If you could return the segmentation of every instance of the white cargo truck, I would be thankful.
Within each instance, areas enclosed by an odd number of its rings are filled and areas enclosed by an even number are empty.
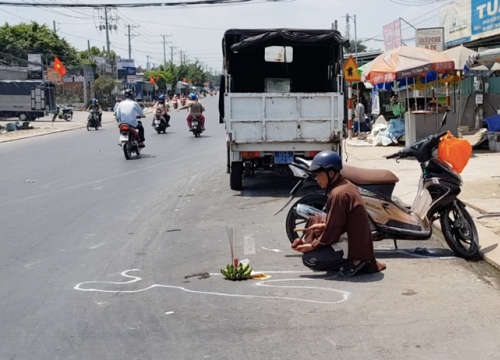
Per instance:
[[[18,117],[20,121],[33,121],[50,113],[56,111],[55,88],[55,84],[41,80],[0,80],[0,118]]]
[[[286,175],[289,171],[288,164],[294,161],[295,157],[312,158],[320,151],[331,150],[341,153],[341,143],[347,110],[343,72],[343,47],[348,43],[336,30],[300,30],[286,29],[264,30],[238,30],[226,30],[223,40],[224,72],[221,82],[219,105],[220,122],[225,123],[227,138],[227,169],[230,176],[230,188],[239,191],[242,187],[243,174],[253,177],[255,170],[270,170],[279,175]]]

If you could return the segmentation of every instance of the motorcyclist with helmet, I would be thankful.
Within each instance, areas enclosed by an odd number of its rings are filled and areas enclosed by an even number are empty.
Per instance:
[[[169,106],[165,96],[164,94],[160,94],[158,102],[153,106],[152,112],[155,114],[158,108],[159,109],[161,110],[161,115],[164,119],[166,123],[167,127],[169,127],[170,115],[168,115]],[[154,125],[154,118],[153,116],[152,125],[153,127]]]
[[[205,130],[205,118],[202,114],[205,110],[205,109],[202,104],[198,101],[196,94],[192,93],[189,96],[190,102],[187,104],[179,108],[178,111],[188,108],[190,112],[187,118],[188,127],[190,132],[192,130],[192,126],[191,122],[193,117],[195,116],[199,119],[202,131],[203,130]]]
[[[139,146],[145,147],[144,129],[141,122],[137,120],[137,117],[144,117],[143,111],[139,104],[134,100],[134,93],[132,89],[128,89],[124,91],[125,100],[120,103],[117,108],[117,121],[120,123],[124,123],[138,130],[139,134]]]
[[[97,99],[92,99],[92,102],[90,106],[87,111],[92,112],[96,112],[98,115],[99,127],[102,127],[102,109]]]
[[[326,206],[327,215],[316,215],[310,218],[306,226],[307,230],[304,239],[296,239],[292,245],[293,249],[303,253],[303,261],[304,265],[314,270],[340,270],[340,274],[346,276],[353,276],[360,272],[375,272],[385,270],[385,265],[375,260],[371,230],[368,217],[363,200],[356,186],[342,177],[341,172],[343,166],[341,157],[334,151],[323,151],[315,156],[309,168],[309,172],[313,174],[319,186],[327,191],[328,198]],[[347,233],[348,240],[345,249],[341,248],[340,237],[343,233]]]

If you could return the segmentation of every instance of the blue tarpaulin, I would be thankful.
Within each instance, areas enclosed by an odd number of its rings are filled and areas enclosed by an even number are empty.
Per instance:
[[[495,116],[491,116],[484,119],[482,120],[487,124],[488,130],[488,131],[493,132],[500,132],[500,115],[493,115]]]

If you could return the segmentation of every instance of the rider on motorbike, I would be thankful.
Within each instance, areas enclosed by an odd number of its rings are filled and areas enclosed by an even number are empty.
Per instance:
[[[202,104],[198,101],[196,94],[192,93],[189,96],[189,97],[191,101],[187,104],[178,109],[178,111],[188,108],[190,109],[190,113],[187,118],[188,127],[190,132],[192,130],[192,126],[191,122],[193,117],[196,116],[199,120],[201,125],[201,129],[205,131],[205,118],[202,114],[205,110],[205,109]]]
[[[156,113],[157,109],[161,109],[161,115],[164,119],[166,123],[166,126],[169,127],[170,115],[168,115],[169,106],[167,100],[166,102],[165,94],[164,96],[163,94],[159,96],[159,100],[154,106],[152,110],[154,114]],[[154,118],[153,116],[152,126],[154,126]]]
[[[134,93],[132,89],[128,89],[124,91],[125,100],[120,103],[117,108],[117,121],[120,123],[124,123],[138,130],[139,134],[139,146],[145,147],[144,142],[145,141],[144,134],[144,129],[141,122],[137,120],[137,117],[145,117],[142,109],[137,102],[134,101]]]
[[[375,272],[384,270],[386,266],[375,260],[373,243],[369,219],[360,194],[356,186],[344,179],[340,173],[343,167],[341,158],[335,151],[323,151],[315,156],[308,171],[314,173],[317,182],[320,187],[327,190],[328,194],[326,219],[323,215],[315,215],[309,219],[306,228],[305,241],[297,238],[292,245],[293,249],[303,253],[303,262],[305,266],[315,270],[339,270],[343,276],[353,276],[360,271],[369,272]],[[343,232],[347,232],[347,257],[338,244]]]
[[[87,111],[92,112],[92,111],[97,113],[98,115],[99,127],[101,127],[102,119],[102,109],[97,99],[92,99],[92,102],[90,106]]]

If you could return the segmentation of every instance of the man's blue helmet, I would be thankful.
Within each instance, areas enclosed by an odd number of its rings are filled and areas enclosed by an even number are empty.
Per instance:
[[[314,157],[309,169],[310,172],[328,171],[332,170],[336,172],[340,172],[343,168],[342,161],[341,157],[336,152],[332,151],[322,151]]]
[[[189,95],[189,98],[192,100],[196,100],[197,98],[196,94],[192,93]]]
[[[159,100],[165,100],[165,96],[166,95],[162,94],[159,96]]]
[[[96,99],[92,99],[92,103],[94,104],[98,103],[98,100]]]

